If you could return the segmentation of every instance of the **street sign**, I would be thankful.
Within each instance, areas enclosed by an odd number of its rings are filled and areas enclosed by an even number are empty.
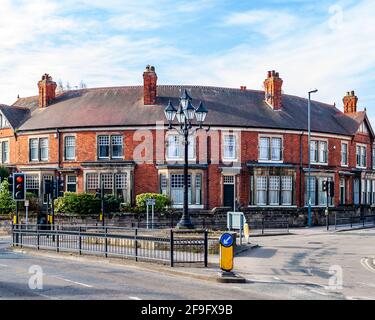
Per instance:
[[[226,233],[224,233],[220,238],[220,244],[225,247],[229,247],[233,245],[233,238],[232,234]]]
[[[146,201],[146,205],[148,205],[155,206],[156,202],[156,200],[152,198],[147,198]]]
[[[244,213],[242,212],[228,212],[227,215],[227,228],[230,230],[242,230],[245,223],[246,223],[246,219]]]
[[[234,245],[233,235],[229,233],[225,233],[221,235],[220,240],[220,267],[223,271],[230,272],[233,268],[233,264],[234,250],[233,243]]]

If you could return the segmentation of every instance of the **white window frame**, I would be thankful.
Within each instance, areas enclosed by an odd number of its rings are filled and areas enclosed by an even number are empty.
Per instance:
[[[357,143],[356,146],[356,167],[362,169],[366,169],[367,167],[367,145],[365,144],[361,144]],[[358,165],[358,154],[357,150],[358,146],[360,148],[360,152],[359,157],[360,162]],[[363,159],[364,155],[365,156],[365,160],[366,164],[365,166],[362,165]],[[363,150],[365,150],[364,152],[363,154]]]
[[[49,159],[49,139],[46,137],[43,137],[39,138],[39,153],[40,161],[48,161]],[[42,148],[45,149],[46,149],[46,157],[43,157],[42,154]],[[46,141],[46,145],[42,147],[42,141]]]
[[[180,161],[184,160],[184,137],[178,133],[174,132],[173,132],[166,134],[166,146],[165,155],[166,161]],[[196,136],[191,134],[188,138],[189,143],[188,148],[188,160],[191,161],[195,161],[196,159]],[[174,145],[174,150],[178,150],[178,155],[175,156],[170,154],[171,143],[170,139],[176,140],[172,143],[177,143],[177,145]]]
[[[68,135],[64,136],[64,160],[69,161],[76,160],[76,142],[77,140],[75,135]],[[73,148],[73,156],[68,157],[67,152],[67,147]],[[74,144],[72,145],[67,145],[67,139],[69,139],[69,138],[74,140]]]
[[[77,175],[72,175],[68,174],[70,175],[66,175],[66,192],[74,192],[72,191],[68,191],[68,185],[75,185],[75,189],[76,189],[75,193],[77,193],[77,186],[78,188],[77,183]],[[74,177],[75,178],[74,182],[70,181],[69,180],[70,177]]]
[[[222,160],[226,162],[234,162],[238,161],[238,147],[239,149],[238,143],[239,139],[238,136],[239,135],[234,132],[224,132],[226,133],[222,133],[222,144],[221,142],[222,148]],[[229,157],[227,156],[226,155],[226,147],[225,138],[228,136],[233,136],[234,138],[234,155]]]
[[[349,163],[349,146],[348,142],[343,142],[342,140],[341,144],[341,166],[344,167],[348,167]],[[343,160],[343,145],[346,145],[346,159],[345,164],[342,160]]]
[[[260,134],[258,138],[258,162],[275,163],[283,163],[284,151],[284,143],[283,136],[281,135],[270,135]],[[273,143],[274,139],[280,139],[280,159],[272,159]],[[268,139],[268,146],[267,144],[268,152],[267,151],[268,158],[266,159],[261,157],[261,142],[259,142],[263,139]]]
[[[4,139],[6,140],[0,140],[0,163],[5,164],[9,163],[10,159],[10,144],[9,139]],[[4,148],[5,144],[7,147],[6,157],[4,160]]]
[[[326,139],[319,139],[313,138],[312,140],[311,138],[310,151],[311,152],[311,146],[312,143],[316,143],[317,147],[317,159],[315,159],[312,157],[310,152],[310,157],[312,165],[313,164],[324,165],[328,165],[329,159],[329,147],[328,140]],[[326,160],[327,161],[323,162],[321,150],[321,145],[323,145],[323,143],[326,144]]]

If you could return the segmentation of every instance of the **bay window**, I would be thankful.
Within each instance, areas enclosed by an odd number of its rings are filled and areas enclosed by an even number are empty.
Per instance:
[[[9,161],[9,142],[7,141],[4,141],[0,142],[0,162],[3,163],[8,163]]]

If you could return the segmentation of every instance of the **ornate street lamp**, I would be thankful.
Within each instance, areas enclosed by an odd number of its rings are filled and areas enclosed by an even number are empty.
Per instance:
[[[184,137],[184,191],[183,214],[177,226],[179,228],[190,229],[194,228],[189,215],[188,206],[188,152],[189,136],[198,130],[203,129],[203,123],[208,112],[203,103],[201,101],[197,109],[192,105],[192,99],[189,95],[186,89],[185,89],[180,99],[179,106],[177,110],[170,101],[164,111],[165,112],[165,116],[169,124],[168,129],[171,130],[176,130],[180,135]],[[199,126],[195,129],[193,129],[193,121],[195,117]],[[174,118],[177,118],[178,124],[173,125]],[[206,131],[210,130],[207,127]]]

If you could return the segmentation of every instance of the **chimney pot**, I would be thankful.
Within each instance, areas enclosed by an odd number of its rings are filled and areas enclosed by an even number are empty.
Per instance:
[[[144,84],[144,105],[152,105],[156,104],[157,90],[157,75],[155,71],[155,67],[150,65],[147,65],[145,70],[143,74]]]
[[[40,108],[44,108],[46,107],[55,99],[56,95],[56,91],[57,85],[49,74],[45,73],[46,74],[42,75],[42,79],[38,82],[39,96],[39,106]]]
[[[265,95],[265,100],[269,106],[270,105],[274,110],[280,110],[282,107],[282,88],[283,80],[279,77],[279,73],[274,70],[270,71],[268,71],[268,78],[264,81]]]
[[[343,99],[344,109],[344,113],[353,113],[357,112],[357,105],[358,99],[356,95],[354,90],[350,91],[348,91],[346,96]]]

